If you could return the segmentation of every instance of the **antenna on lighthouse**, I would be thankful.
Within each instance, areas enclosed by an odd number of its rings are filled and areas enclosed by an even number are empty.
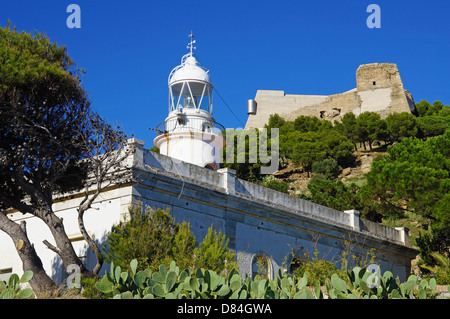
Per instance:
[[[193,51],[195,49],[197,48],[193,45],[196,43],[196,40],[192,39],[194,38],[194,35],[191,29],[191,33],[187,36],[191,38],[190,42],[187,47],[190,51],[190,54],[192,57]]]

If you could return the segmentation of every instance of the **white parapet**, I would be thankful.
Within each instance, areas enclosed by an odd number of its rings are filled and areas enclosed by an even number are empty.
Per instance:
[[[349,226],[351,227],[355,230],[359,231],[360,229],[359,223],[360,219],[360,212],[356,210],[347,210],[343,212],[346,213],[349,215]]]

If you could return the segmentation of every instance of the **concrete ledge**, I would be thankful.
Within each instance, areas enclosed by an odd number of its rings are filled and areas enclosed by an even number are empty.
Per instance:
[[[228,168],[223,168],[216,171],[221,174],[222,174],[222,184],[228,194],[236,194],[236,190],[235,186],[236,182],[235,181],[235,177],[236,171],[232,169]]]
[[[359,211],[355,210],[347,210],[343,212],[349,215],[349,226],[358,231],[360,230],[360,219],[359,215],[360,215]]]

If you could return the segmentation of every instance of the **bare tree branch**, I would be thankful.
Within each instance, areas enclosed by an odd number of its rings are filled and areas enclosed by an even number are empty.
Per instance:
[[[50,243],[46,240],[43,240],[43,242],[47,247],[48,248],[59,255],[60,255],[60,250],[56,247]]]

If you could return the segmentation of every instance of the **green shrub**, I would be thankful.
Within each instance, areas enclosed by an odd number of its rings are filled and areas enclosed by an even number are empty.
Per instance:
[[[144,210],[138,207],[129,210],[130,214],[130,220],[113,227],[105,246],[107,263],[113,263],[124,270],[128,268],[131,261],[135,259],[139,262],[139,270],[150,269],[155,272],[161,264],[168,264],[173,260],[177,260],[178,265],[182,268],[195,268],[202,267],[219,272],[228,271],[236,267],[236,255],[228,249],[228,241],[223,234],[210,227],[206,236],[197,246],[195,238],[191,231],[189,223],[185,222],[178,224],[170,214],[168,210],[157,209],[153,210],[148,209]]]
[[[194,267],[199,267],[215,271],[220,274],[224,272],[227,273],[233,269],[237,268],[236,261],[236,257],[234,253],[228,249],[229,238],[228,240],[225,235],[220,232],[218,233],[211,227],[210,227],[207,234],[196,250],[196,258]]]
[[[263,184],[264,186],[277,191],[285,193],[288,193],[289,185],[289,183],[285,181],[281,180],[281,181],[278,180],[274,177],[269,175],[263,178]]]
[[[312,164],[312,172],[317,173],[315,174],[320,174],[326,179],[333,179],[337,178],[339,174],[340,174],[342,169],[338,164],[336,160],[332,158],[327,158]]]
[[[113,262],[124,269],[130,264],[131,260],[137,259],[139,262],[140,269],[148,269],[157,270],[160,263],[169,263],[172,259],[177,260],[182,267],[188,267],[194,254],[195,246],[195,238],[190,231],[190,227],[188,223],[177,224],[170,215],[168,210],[159,209],[153,210],[139,207],[129,208],[129,220],[122,222],[118,225],[113,227],[107,239],[107,243],[104,247],[106,254],[106,262],[109,263]]]

